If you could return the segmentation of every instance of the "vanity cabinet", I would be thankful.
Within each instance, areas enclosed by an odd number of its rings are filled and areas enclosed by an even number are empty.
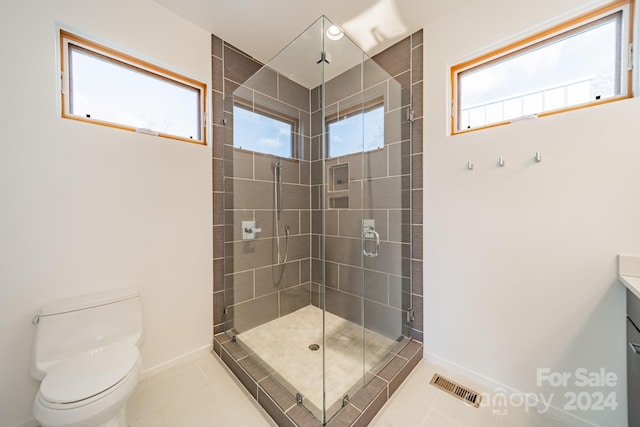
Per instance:
[[[640,328],[640,299],[629,290],[627,290],[627,381],[628,403],[628,411],[629,427],[640,427]]]

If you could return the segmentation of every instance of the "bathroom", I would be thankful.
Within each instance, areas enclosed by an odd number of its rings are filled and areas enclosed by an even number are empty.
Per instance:
[[[626,415],[624,288],[617,282],[616,254],[640,252],[640,213],[637,133],[640,106],[635,98],[464,135],[449,136],[447,110],[449,66],[473,54],[587,7],[582,1],[555,2],[544,0],[523,14],[523,2],[461,0],[431,5],[413,2],[384,18],[388,46],[423,28],[423,120],[418,132],[423,141],[422,218],[413,231],[422,245],[424,358],[468,377],[481,378],[519,391],[550,392],[536,385],[536,369],[548,368],[556,372],[574,372],[578,366],[596,372],[602,367],[617,374],[618,410],[577,414],[594,425],[625,425]],[[214,245],[212,238],[214,157],[211,145],[186,144],[60,118],[57,82],[56,27],[61,26],[212,84],[212,33],[224,39],[229,28],[250,22],[241,9],[198,17],[210,20],[219,30],[206,29],[154,1],[95,1],[91,5],[71,0],[33,4],[11,0],[1,5],[4,98],[0,166],[2,192],[1,345],[3,352],[0,383],[7,384],[0,393],[0,426],[32,425],[31,406],[39,384],[28,375],[34,324],[30,322],[40,307],[59,298],[120,287],[138,287],[143,305],[144,341],[140,347],[147,376],[192,354],[209,351],[213,337]],[[228,42],[249,53],[262,48],[263,39],[273,38],[279,50],[322,15],[342,24],[361,16],[369,23],[377,6],[395,4],[391,1],[367,2],[359,7],[332,1],[300,11],[280,10],[293,25],[286,31],[272,24],[267,37],[248,30]],[[276,19],[275,10],[259,19]],[[499,156],[506,160],[504,168],[496,165]],[[536,151],[542,154],[542,162],[534,162]]]

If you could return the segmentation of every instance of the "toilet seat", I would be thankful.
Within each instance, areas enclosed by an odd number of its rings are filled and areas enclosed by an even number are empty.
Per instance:
[[[137,365],[139,354],[137,347],[129,343],[114,343],[88,351],[61,361],[51,370],[43,380],[40,387],[39,399],[42,404],[53,409],[69,409],[87,404],[104,396],[110,389],[115,388],[135,370],[137,373]]]

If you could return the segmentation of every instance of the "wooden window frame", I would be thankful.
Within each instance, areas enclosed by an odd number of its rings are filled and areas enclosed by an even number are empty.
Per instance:
[[[569,20],[497,49],[457,64],[450,68],[450,87],[451,91],[450,106],[450,135],[456,135],[505,125],[511,123],[514,119],[483,125],[468,129],[458,129],[461,107],[459,96],[459,84],[461,74],[470,70],[483,68],[517,55],[566,37],[572,34],[581,32],[600,21],[622,12],[621,25],[621,45],[619,53],[621,55],[620,94],[609,98],[591,101],[586,103],[570,106],[550,111],[537,113],[536,117],[542,117],[622,100],[633,96],[633,73],[632,68],[635,61],[627,49],[634,42],[634,16],[635,0],[619,0],[612,3],[583,14]]]
[[[165,138],[202,145],[207,145],[207,87],[206,83],[193,79],[122,52],[98,43],[60,28],[59,32],[60,54],[60,68],[62,84],[61,91],[61,117],[88,123],[140,133],[146,133]],[[199,94],[198,111],[198,126],[200,134],[199,138],[189,138],[153,130],[141,129],[129,125],[76,115],[70,113],[69,81],[71,72],[67,68],[70,60],[71,50],[69,44],[78,49],[100,57],[116,64],[156,78],[168,81],[174,84],[196,90]]]

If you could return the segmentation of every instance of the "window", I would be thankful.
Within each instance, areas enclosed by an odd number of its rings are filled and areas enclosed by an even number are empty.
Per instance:
[[[522,117],[536,117],[630,97],[631,35],[629,20],[630,1],[621,1],[590,13],[498,50],[452,67],[452,134],[504,124]]]
[[[333,157],[342,156],[354,153],[382,148],[384,145],[384,105],[379,104],[364,110],[359,110],[352,114],[346,114],[340,119],[328,120],[328,156]]]
[[[295,122],[262,112],[252,111],[237,104],[233,108],[234,121],[233,122],[233,145],[239,148],[273,155],[277,156],[290,158],[294,157],[293,148],[293,138],[295,130]]]
[[[62,100],[62,117],[108,126],[202,144],[206,143],[205,113],[206,88],[205,84],[124,54],[61,30],[61,61],[63,81]]]

